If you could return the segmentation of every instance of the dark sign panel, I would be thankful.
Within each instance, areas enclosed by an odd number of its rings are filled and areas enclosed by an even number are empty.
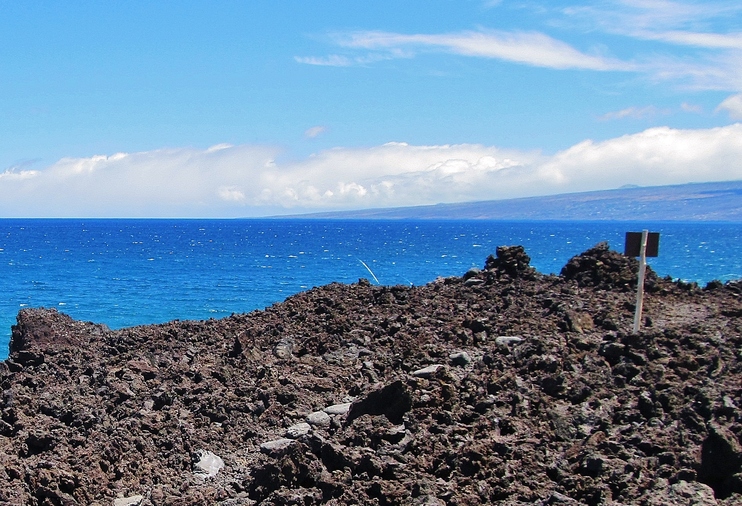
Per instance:
[[[624,254],[627,256],[631,256],[636,257],[640,255],[642,232],[627,232],[625,238],[625,249]],[[646,257],[658,257],[659,241],[659,233],[654,232],[650,232],[647,237],[646,252]]]

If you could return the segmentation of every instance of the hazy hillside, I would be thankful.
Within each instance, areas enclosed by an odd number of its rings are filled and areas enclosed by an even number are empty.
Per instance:
[[[300,217],[307,218],[371,219],[487,219],[510,220],[599,220],[722,221],[742,222],[742,181],[704,183],[651,187],[635,187],[612,190],[554,195],[550,196],[436,205],[307,214]]]

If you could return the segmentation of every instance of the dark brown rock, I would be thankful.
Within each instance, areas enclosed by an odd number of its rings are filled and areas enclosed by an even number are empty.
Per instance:
[[[103,326],[76,321],[53,310],[23,309],[14,328],[9,360],[0,365],[0,502],[13,505],[112,504],[116,498],[143,497],[142,505],[335,504],[559,504],[734,505],[742,503],[742,363],[742,328],[738,282],[702,289],[651,277],[644,310],[652,325],[631,334],[636,261],[599,246],[572,259],[559,277],[535,273],[522,247],[499,248],[483,269],[418,287],[332,284],[300,293],[264,310],[217,320],[176,322],[111,331]],[[217,454],[225,465],[215,474],[193,472],[194,454]],[[315,413],[324,413],[308,431],[288,431]],[[271,445],[289,433],[296,438]],[[351,403],[348,410],[327,409]]]

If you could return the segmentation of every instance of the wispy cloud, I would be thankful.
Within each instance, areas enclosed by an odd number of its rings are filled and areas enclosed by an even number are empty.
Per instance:
[[[440,51],[472,57],[496,59],[540,67],[559,69],[621,70],[634,70],[634,64],[598,55],[587,54],[578,50],[566,43],[539,32],[513,32],[488,30],[441,34],[406,34],[378,31],[360,31],[344,34],[337,34],[334,39],[341,47],[380,51],[385,51],[388,58],[409,57],[420,51]]]
[[[0,214],[7,216],[168,216],[196,217],[221,216],[252,216],[309,210],[342,209],[412,205],[516,197],[615,188],[627,184],[654,185],[721,180],[742,179],[742,123],[702,130],[681,130],[662,127],[599,142],[586,140],[551,156],[475,144],[419,146],[396,142],[368,148],[336,148],[319,152],[299,161],[279,162],[280,151],[266,146],[225,146],[201,150],[186,148],[63,159],[49,167],[33,171],[0,173]]]
[[[700,114],[703,113],[703,107],[699,105],[686,102],[682,102],[684,103],[681,103],[681,110],[685,112]]]
[[[742,12],[742,4],[735,1],[713,1],[627,0],[615,0],[565,8],[559,11],[551,21],[564,29],[578,30],[598,36],[602,33],[617,35],[640,41],[652,41],[662,43],[651,47],[640,47],[631,59],[637,63],[637,70],[656,81],[674,81],[686,87],[698,90],[742,90],[742,32],[721,29],[727,19]]]
[[[315,65],[338,66],[369,65],[376,61],[397,58],[411,58],[422,53],[438,52],[476,58],[495,59],[512,63],[558,70],[570,69],[631,72],[646,76],[652,82],[672,82],[681,87],[698,90],[742,90],[742,31],[726,32],[714,27],[726,18],[742,12],[742,3],[728,1],[613,0],[560,8],[538,5],[535,23],[542,23],[530,30],[506,31],[485,28],[446,33],[403,33],[367,30],[329,34],[330,41],[345,51],[345,55],[295,57],[297,62]],[[564,39],[577,34],[586,41],[587,49],[575,47]],[[616,44],[616,35],[637,41],[651,41],[652,45]],[[614,54],[623,56],[611,56],[612,43],[615,48]],[[366,51],[362,56],[353,51]]]
[[[642,31],[633,33],[638,37],[653,40],[658,40],[674,44],[713,49],[742,49],[742,33],[723,34],[715,33],[706,33],[677,31],[657,32]]]
[[[731,118],[737,120],[742,120],[742,94],[737,94],[729,97],[723,101],[722,100],[721,104],[717,107],[716,112],[726,110]]]
[[[324,57],[302,57],[296,56],[295,59],[298,63],[320,66],[343,67],[354,65],[354,60],[344,56],[332,54]]]
[[[654,117],[661,115],[669,114],[671,111],[665,109],[661,109],[650,105],[651,106],[639,107],[632,106],[618,111],[609,112],[599,117],[599,119],[604,121],[628,118],[637,119],[642,119]]]
[[[323,57],[308,56],[308,57],[295,56],[294,59],[299,63],[318,66],[339,67],[360,66],[364,66],[386,60],[398,58],[403,58],[410,57],[410,54],[399,50],[392,50],[387,53],[375,53],[363,55],[356,55],[352,57],[334,54]]]
[[[304,132],[304,137],[308,139],[312,139],[317,137],[327,131],[327,127],[319,125],[311,127]]]
[[[611,0],[587,2],[578,6],[570,6],[559,10],[566,18],[583,23],[583,27],[597,28],[610,33],[627,34],[647,34],[677,31],[699,31],[698,28],[707,27],[715,20],[737,14],[742,11],[739,2],[711,0],[697,1],[689,0],[683,1],[661,0]]]

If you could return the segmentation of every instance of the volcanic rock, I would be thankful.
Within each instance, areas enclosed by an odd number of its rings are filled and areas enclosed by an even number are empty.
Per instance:
[[[579,255],[571,258],[561,271],[561,276],[567,279],[576,281],[579,286],[600,288],[610,290],[618,290],[627,291],[636,289],[639,263],[635,258],[624,256],[617,252],[610,250],[607,243],[603,242]],[[645,288],[649,290],[653,289],[657,282],[657,274],[647,265],[645,277]]]
[[[13,330],[9,359],[0,364],[0,504],[37,506],[70,504],[213,505],[291,504],[448,505],[480,504],[669,505],[742,505],[742,310],[740,282],[714,283],[706,290],[650,275],[643,310],[651,325],[632,333],[636,262],[600,245],[570,260],[560,276],[537,274],[521,246],[499,248],[482,269],[417,287],[334,283],[304,292],[263,310],[217,320],[184,321],[114,330],[46,309],[22,309]]]

